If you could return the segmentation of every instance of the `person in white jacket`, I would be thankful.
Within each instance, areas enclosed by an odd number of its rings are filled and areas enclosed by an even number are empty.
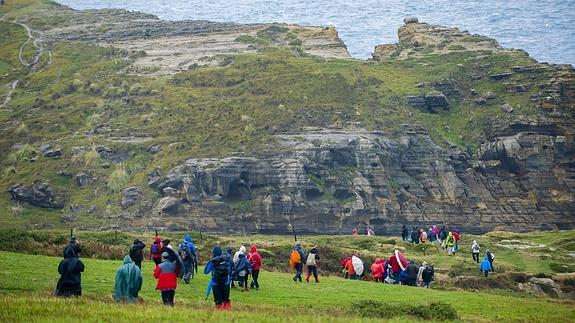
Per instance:
[[[479,259],[480,247],[476,240],[473,240],[472,246],[471,247],[473,259],[475,261],[478,263],[479,263]]]

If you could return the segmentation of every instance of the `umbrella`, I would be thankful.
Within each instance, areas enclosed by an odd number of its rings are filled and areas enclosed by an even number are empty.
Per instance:
[[[361,259],[356,256],[352,256],[352,264],[354,268],[354,270],[358,276],[361,276],[364,270],[364,266],[362,261],[361,260]]]

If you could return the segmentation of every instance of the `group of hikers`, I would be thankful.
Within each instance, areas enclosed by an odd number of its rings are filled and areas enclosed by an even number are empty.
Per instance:
[[[252,289],[259,290],[259,273],[263,261],[254,244],[246,254],[246,246],[241,246],[234,254],[233,247],[228,247],[224,254],[219,242],[212,250],[211,258],[204,267],[204,274],[212,274],[206,293],[206,300],[212,292],[216,309],[231,309],[230,288],[236,288],[236,282],[242,292]],[[152,275],[157,279],[156,290],[160,290],[163,304],[173,306],[178,277],[182,279],[186,285],[198,272],[199,257],[198,250],[190,237],[187,233],[177,249],[173,248],[169,239],[162,240],[158,235],[151,244],[148,258],[156,264]],[[400,250],[395,250],[388,259],[376,258],[370,268],[373,281],[382,283],[429,287],[434,278],[435,272],[434,265],[423,261],[419,266],[413,261],[408,261]],[[141,267],[146,244],[139,239],[135,239],[116,274],[113,298],[117,301],[136,302],[143,283]],[[81,274],[85,268],[80,258],[81,250],[78,240],[72,237],[63,252],[64,259],[59,264],[58,271],[61,275],[54,293],[58,296],[78,296],[82,295]],[[296,243],[289,257],[289,263],[295,282],[303,282],[304,265],[307,270],[305,281],[309,283],[312,275],[316,284],[319,283],[318,268],[320,258],[318,246],[312,247],[307,255],[301,244]],[[458,241],[462,238],[456,230],[448,231],[443,226],[440,230],[435,226],[431,227],[428,234],[425,230],[414,227],[410,236],[404,224],[402,232],[402,240],[413,243],[423,243],[439,241],[441,246],[448,249],[448,254],[452,256],[458,248]],[[344,278],[358,281],[364,274],[364,264],[355,251],[351,256],[344,258],[340,263]],[[494,271],[493,263],[496,255],[488,248],[480,266],[480,271],[487,277],[489,273]],[[474,240],[471,246],[473,261],[479,264],[480,245]]]
[[[250,252],[246,254],[246,248],[242,245],[237,252],[232,255],[233,250],[230,246],[224,255],[219,243],[212,249],[212,257],[204,269],[204,274],[211,274],[206,294],[206,300],[213,292],[216,309],[231,309],[231,303],[229,297],[230,287],[235,287],[234,282],[236,280],[243,291],[248,291],[249,276],[253,277],[249,287],[259,290],[259,284],[258,280],[262,259],[255,245],[250,247]],[[162,240],[158,235],[151,244],[149,258],[156,264],[152,275],[157,279],[156,290],[160,290],[162,300],[165,305],[173,306],[178,277],[182,278],[185,283],[190,285],[190,281],[198,271],[198,251],[189,235],[185,235],[177,250],[173,248],[169,239]],[[114,292],[112,296],[117,301],[136,302],[143,283],[141,265],[144,258],[144,250],[147,244],[136,238],[129,250],[129,254],[124,257],[123,262],[116,272]],[[72,236],[64,249],[64,259],[60,262],[58,270],[61,276],[57,284],[55,294],[60,297],[81,296],[82,292],[81,283],[81,274],[85,268],[80,258],[81,250],[79,242]]]

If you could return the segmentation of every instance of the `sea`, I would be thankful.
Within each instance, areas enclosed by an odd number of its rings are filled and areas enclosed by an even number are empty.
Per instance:
[[[145,12],[153,14],[164,20],[208,20],[222,22],[253,23],[268,23],[275,22],[317,26],[335,26],[352,56],[359,59],[368,59],[376,45],[397,42],[397,30],[403,23],[403,18],[409,16],[419,17],[419,21],[453,27],[494,38],[504,47],[524,49],[533,57],[542,62],[575,65],[575,0],[379,0],[178,0],[56,0],[60,3],[78,9],[118,8]]]

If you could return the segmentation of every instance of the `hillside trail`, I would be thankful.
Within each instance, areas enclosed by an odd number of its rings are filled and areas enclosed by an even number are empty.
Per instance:
[[[52,54],[51,50],[47,50],[44,41],[44,34],[41,32],[32,28],[26,24],[15,21],[6,20],[6,15],[0,17],[0,21],[1,21],[18,25],[25,29],[27,33],[28,39],[19,47],[18,58],[21,64],[26,67],[35,72],[38,72],[47,67],[52,63]],[[9,84],[8,83],[9,91],[0,107],[1,108],[5,107],[11,100],[13,94],[21,80],[19,79]],[[23,55],[24,49],[30,42],[36,48],[36,52],[31,62],[27,62]],[[48,56],[48,61],[42,68],[38,69],[41,58],[46,52]]]

